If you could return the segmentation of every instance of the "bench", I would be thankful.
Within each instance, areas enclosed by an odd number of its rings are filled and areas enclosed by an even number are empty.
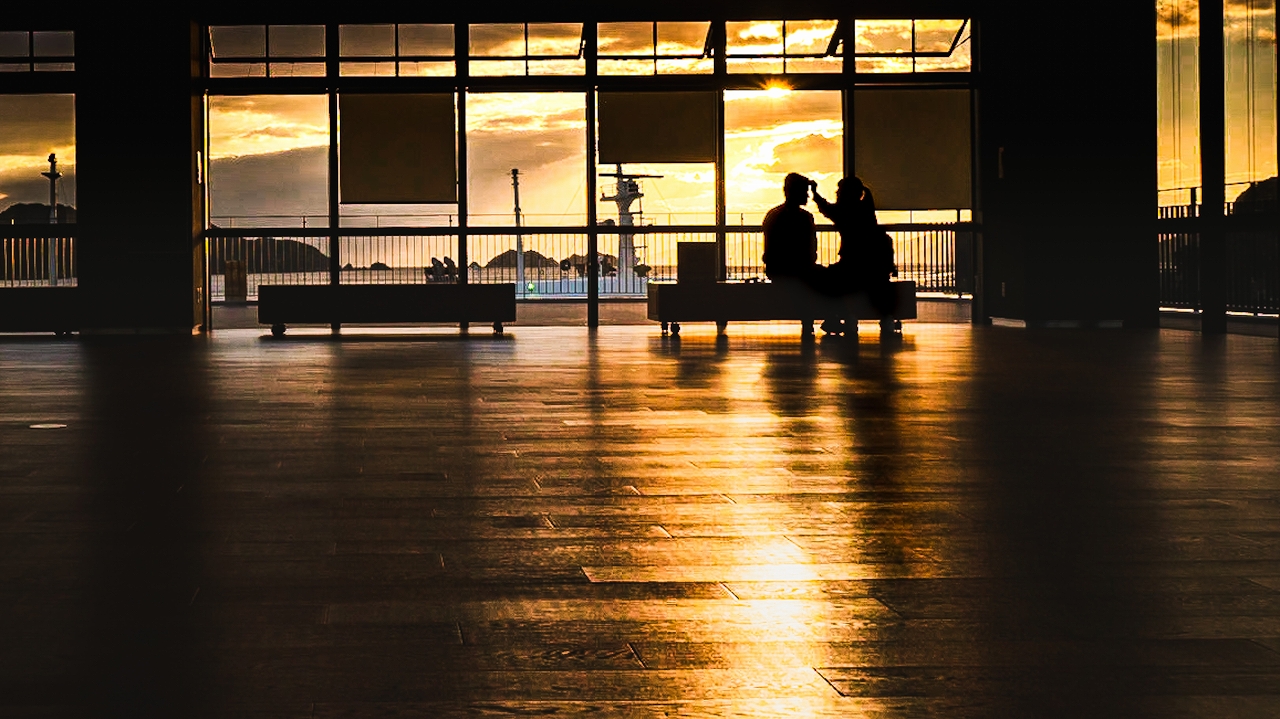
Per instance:
[[[0,288],[0,332],[42,332],[51,331],[60,336],[79,330],[81,321],[80,294],[78,286],[61,286],[57,287],[10,287]]]
[[[648,283],[648,319],[661,322],[663,334],[679,335],[681,322],[716,322],[718,331],[723,333],[729,321],[800,320],[810,332],[814,320],[848,316],[845,300],[829,298],[803,288],[766,282],[678,282],[674,283]],[[916,284],[912,281],[893,281],[892,285],[897,293],[898,307],[895,317],[900,320],[916,318]],[[863,294],[854,297],[854,310],[858,319],[877,320],[881,317],[873,310]]]
[[[283,336],[288,324],[400,323],[459,323],[465,329],[469,323],[491,323],[496,334],[503,333],[503,323],[515,322],[516,316],[515,284],[500,284],[301,285],[291,286],[267,285],[258,287],[258,319],[260,324],[271,325],[273,336]]]

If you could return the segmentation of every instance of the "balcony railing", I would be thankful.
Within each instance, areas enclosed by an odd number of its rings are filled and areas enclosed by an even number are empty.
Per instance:
[[[75,225],[11,225],[0,230],[0,287],[27,287],[76,286],[77,280]]]
[[[1226,264],[1225,271],[1226,309],[1230,312],[1259,315],[1280,313],[1280,241],[1274,231],[1227,231],[1225,235]],[[1200,272],[1201,268],[1201,239],[1198,233],[1185,232],[1181,233],[1162,233],[1158,235],[1159,250],[1160,303],[1163,308],[1185,310],[1201,310]]]
[[[468,282],[477,283],[515,283],[518,297],[527,300],[587,298],[589,269],[588,232],[583,227],[489,227],[467,229]],[[244,228],[217,228],[207,233],[212,300],[227,299],[225,274],[228,261],[237,262],[246,276],[245,299],[254,300],[260,284],[328,284],[330,241],[326,230],[295,228]],[[459,281],[458,227],[389,228],[385,227],[343,228],[339,235],[339,281],[344,284],[406,284]],[[597,227],[598,296],[606,298],[645,298],[648,282],[677,280],[677,247],[680,242],[716,242],[716,228],[696,225],[688,226]],[[971,292],[972,252],[968,224],[914,225],[885,225],[894,242],[900,278],[914,280],[921,293],[958,295]],[[730,226],[725,233],[726,278],[730,281],[763,280],[763,234],[759,227]],[[836,262],[840,239],[833,228],[823,227],[818,234],[819,263]]]

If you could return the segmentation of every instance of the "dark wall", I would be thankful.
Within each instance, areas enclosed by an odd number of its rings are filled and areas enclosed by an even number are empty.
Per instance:
[[[989,2],[980,25],[979,179],[984,237],[984,298],[987,315],[1039,321],[1124,319],[1128,325],[1154,325],[1157,315],[1156,241],[1153,235],[1156,181],[1155,4],[1082,0],[1068,5],[1053,4],[1051,12],[1023,4],[1015,13],[1001,8],[1003,3]]]
[[[151,8],[145,13],[124,13],[127,17],[88,16],[75,28],[77,49],[77,100],[76,104],[79,235],[79,281],[84,302],[84,332],[190,332],[203,315],[203,254],[195,243],[203,223],[203,191],[197,184],[196,152],[203,144],[203,113],[197,77],[199,55],[196,29],[183,11]]]

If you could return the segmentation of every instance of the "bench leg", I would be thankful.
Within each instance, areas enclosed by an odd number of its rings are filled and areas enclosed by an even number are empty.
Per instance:
[[[664,320],[661,324],[661,333],[664,337],[669,334],[669,323]]]
[[[719,320],[716,322],[717,330],[717,334],[721,335],[725,334],[728,322],[723,320]]]
[[[493,330],[494,334],[500,335],[504,333],[503,323],[499,322],[493,322]]]
[[[677,322],[671,322],[670,325],[670,332],[672,336],[679,336],[680,332],[680,324]]]

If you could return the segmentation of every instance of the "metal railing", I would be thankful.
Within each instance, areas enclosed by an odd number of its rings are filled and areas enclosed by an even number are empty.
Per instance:
[[[467,229],[468,283],[515,283],[520,299],[580,299],[588,296],[588,232],[582,227],[475,227]],[[260,284],[328,284],[330,239],[326,229],[276,228],[216,228],[207,232],[211,300],[225,300],[227,261],[240,262],[239,270],[246,274],[245,299],[254,300]],[[339,281],[343,284],[411,284],[459,281],[459,227],[347,228],[338,233]],[[677,251],[680,242],[716,242],[716,228],[708,226],[640,226],[626,229],[611,225],[597,227],[598,296],[606,298],[644,298],[648,282],[677,280]],[[968,224],[884,225],[893,240],[900,278],[914,280],[920,292],[958,295],[972,290],[964,280],[972,273],[971,243],[961,242],[970,233]],[[759,226],[732,226],[725,228],[726,277],[730,281],[764,280],[763,234]],[[837,260],[840,236],[829,225],[818,231],[819,263],[830,264]]]
[[[74,286],[78,283],[75,230],[75,225],[34,225],[30,226],[13,225],[3,228],[0,239],[0,287],[29,287]]]
[[[1253,314],[1280,314],[1280,240],[1275,232],[1255,231],[1226,231],[1225,236],[1226,263],[1225,268],[1226,309],[1230,312]],[[1160,304],[1162,308],[1184,310],[1201,310],[1201,238],[1196,232],[1160,233],[1158,237]]]

